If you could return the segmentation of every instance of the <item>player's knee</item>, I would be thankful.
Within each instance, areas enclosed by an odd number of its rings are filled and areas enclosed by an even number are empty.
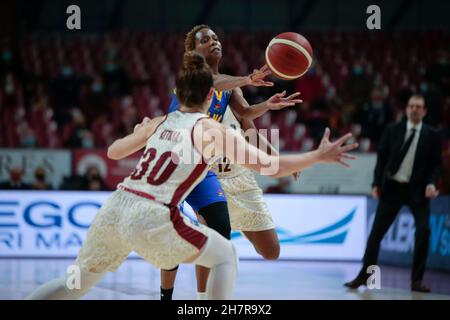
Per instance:
[[[231,239],[231,228],[227,204],[226,202],[217,202],[204,207],[199,212],[206,222],[207,226],[216,231],[221,235],[227,239]]]
[[[263,258],[267,260],[276,260],[279,258],[280,252],[280,248],[279,244],[277,244],[269,247],[263,248],[265,249],[260,250],[260,253]]]
[[[95,267],[91,266],[90,268],[84,269],[80,267],[80,272],[73,274],[66,274],[66,278],[62,278],[66,291],[72,299],[77,299],[81,297],[85,294],[98,282],[99,282],[106,272],[103,267]]]
[[[218,265],[231,263],[235,265],[237,255],[236,251],[231,241],[227,240],[221,236],[217,232],[213,230],[209,230],[208,239],[202,252],[198,258],[194,261],[196,264],[204,266],[210,268]]]

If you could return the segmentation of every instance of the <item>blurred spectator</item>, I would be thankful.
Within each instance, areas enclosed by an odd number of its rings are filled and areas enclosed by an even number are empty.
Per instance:
[[[364,103],[360,111],[356,116],[357,122],[361,124],[362,129],[361,136],[364,137],[370,138],[372,142],[376,144],[378,141],[387,124],[393,121],[393,117],[391,108],[385,101],[382,93],[380,89],[374,88],[371,94],[371,98],[370,102]]]
[[[372,87],[372,81],[365,71],[362,61],[358,61],[354,63],[352,73],[347,79],[344,86],[344,90],[342,94],[345,98],[346,101],[351,101],[358,108],[365,102],[369,99],[369,95]]]
[[[6,46],[4,48],[0,50],[0,81],[4,79],[5,78],[7,74],[13,74],[17,77],[20,77],[21,73],[21,64],[19,60],[19,55],[14,52],[10,47]]]
[[[51,185],[50,184],[46,182],[46,173],[45,169],[41,167],[37,167],[35,171],[35,181],[32,183],[31,188],[37,190],[48,190],[52,189]]]
[[[326,93],[325,88],[322,82],[322,70],[321,66],[317,64],[316,66],[311,67],[307,74],[303,77],[300,77],[295,83],[295,92],[301,92],[301,97],[300,97],[303,101],[307,101],[311,102],[319,99],[323,99]]]
[[[140,122],[138,114],[137,109],[133,104],[132,98],[127,96],[122,99],[122,102],[120,107],[121,109],[122,116],[120,120],[120,123],[117,129],[119,136],[124,136],[132,133],[135,125]]]
[[[315,143],[318,143],[322,137],[324,131],[326,127],[330,126],[330,118],[326,102],[322,99],[318,99],[312,102],[309,110],[307,114],[303,115],[304,119],[304,123],[308,126],[309,130],[310,137],[314,139]]]
[[[72,121],[64,126],[63,139],[65,147],[80,148],[90,148],[94,147],[94,141],[92,133],[90,132],[86,123],[86,120],[82,112],[78,109],[72,109]]]
[[[102,75],[104,80],[105,88],[106,93],[111,97],[115,97],[130,94],[131,89],[131,85],[130,80],[123,64],[120,60],[118,56],[117,49],[110,44],[110,47],[107,52],[107,57],[106,62],[103,67],[103,71]]]
[[[291,178],[290,176],[288,177],[283,177],[278,179],[278,183],[267,188],[266,192],[269,193],[273,193],[286,194],[291,193],[290,187],[291,185]]]
[[[0,189],[9,190],[23,190],[30,189],[30,186],[22,181],[22,169],[19,167],[14,167],[10,169],[10,180],[8,181],[0,182]]]
[[[20,103],[18,99],[18,89],[16,81],[14,76],[10,73],[8,73],[2,81],[1,79],[1,86],[3,90],[3,92],[2,103],[4,107],[11,108],[17,107]]]
[[[86,117],[89,125],[93,124],[96,119],[100,116],[108,113],[109,109],[108,98],[105,94],[103,79],[100,75],[96,75],[92,82],[89,86],[85,91],[81,98],[81,109],[83,113]]]
[[[24,122],[24,123],[20,124],[18,128],[19,135],[20,139],[20,147],[23,148],[33,148],[38,146],[36,136],[34,130],[30,127],[28,123]]]
[[[429,81],[437,85],[440,90],[441,91],[448,94],[450,91],[450,68],[449,55],[448,50],[441,49],[438,53],[437,62],[434,66],[430,67],[427,73],[427,77]]]
[[[60,75],[54,80],[52,89],[53,95],[53,107],[55,112],[55,116],[56,120],[60,123],[67,123],[70,119],[70,115],[68,111],[72,108],[79,106],[80,86],[80,81],[74,73],[72,68],[69,64],[64,64],[61,69]]]
[[[89,190],[104,191],[108,190],[108,189],[105,183],[100,174],[100,173],[99,169],[95,166],[90,166],[87,170],[84,177],[85,177],[86,181],[86,189]]]

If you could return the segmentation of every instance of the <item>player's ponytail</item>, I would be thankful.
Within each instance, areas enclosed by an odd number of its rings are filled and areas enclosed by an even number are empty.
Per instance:
[[[183,63],[182,67],[176,79],[176,94],[179,101],[184,105],[188,107],[199,106],[203,104],[213,84],[213,80],[211,71],[204,58],[202,55],[194,51],[189,51],[184,54]]]

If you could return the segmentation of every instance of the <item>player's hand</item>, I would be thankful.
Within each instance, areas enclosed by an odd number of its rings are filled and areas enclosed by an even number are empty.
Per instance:
[[[426,187],[425,194],[426,198],[431,198],[429,199],[436,198],[439,194],[439,190],[436,189],[435,185],[434,185],[431,184]]]
[[[272,82],[265,81],[264,78],[272,73],[268,66],[264,65],[262,68],[258,69],[254,69],[252,74],[249,75],[249,85],[255,86],[258,87],[263,86],[270,87],[274,86],[274,83]]]
[[[329,141],[330,129],[326,127],[323,137],[319,146],[316,151],[318,152],[319,161],[323,163],[337,163],[341,165],[347,167],[351,166],[343,160],[353,160],[357,158],[347,153],[348,152],[357,148],[359,144],[355,143],[347,145],[343,145],[352,137],[351,133],[346,134],[334,142],[333,143]]]
[[[133,133],[134,133],[140,129],[140,128],[144,127],[147,123],[151,121],[151,119],[147,117],[144,117],[144,118],[141,123],[136,124],[134,128]]]
[[[286,93],[286,91],[282,91],[284,92],[278,93],[276,94],[267,100],[266,102],[269,110],[278,110],[282,109],[286,107],[293,106],[298,103],[302,103],[304,101],[300,99],[294,99],[300,95],[300,92],[297,92],[287,97],[285,97]]]
[[[375,199],[379,199],[380,195],[380,192],[378,187],[376,186],[375,185],[372,189],[371,193],[373,198]]]

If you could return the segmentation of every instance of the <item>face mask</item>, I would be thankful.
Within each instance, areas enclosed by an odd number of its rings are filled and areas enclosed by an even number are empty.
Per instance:
[[[361,75],[362,75],[363,71],[363,68],[360,66],[355,66],[353,70],[354,74],[358,76]]]
[[[37,173],[35,176],[35,178],[39,181],[44,181],[45,179],[45,174],[41,173]]]
[[[92,91],[97,93],[102,91],[103,89],[103,85],[98,83],[94,83],[92,86]]]
[[[27,138],[26,136],[22,142],[22,145],[25,147],[34,147],[36,143],[36,141],[34,137],[35,136],[28,136]]]
[[[82,147],[85,148],[92,148],[94,147],[94,143],[92,139],[83,139],[82,142]]]
[[[10,51],[4,51],[2,55],[2,59],[5,61],[10,61],[12,59],[12,55]]]
[[[106,63],[105,69],[107,72],[111,72],[115,70],[116,69],[116,65],[113,63],[108,63],[107,65]]]
[[[72,71],[71,67],[65,66],[67,67],[63,67],[62,72],[63,76],[69,77],[68,76],[72,75],[73,71]]]
[[[426,83],[421,83],[420,87],[420,91],[424,93],[426,93],[428,90],[428,84]]]

